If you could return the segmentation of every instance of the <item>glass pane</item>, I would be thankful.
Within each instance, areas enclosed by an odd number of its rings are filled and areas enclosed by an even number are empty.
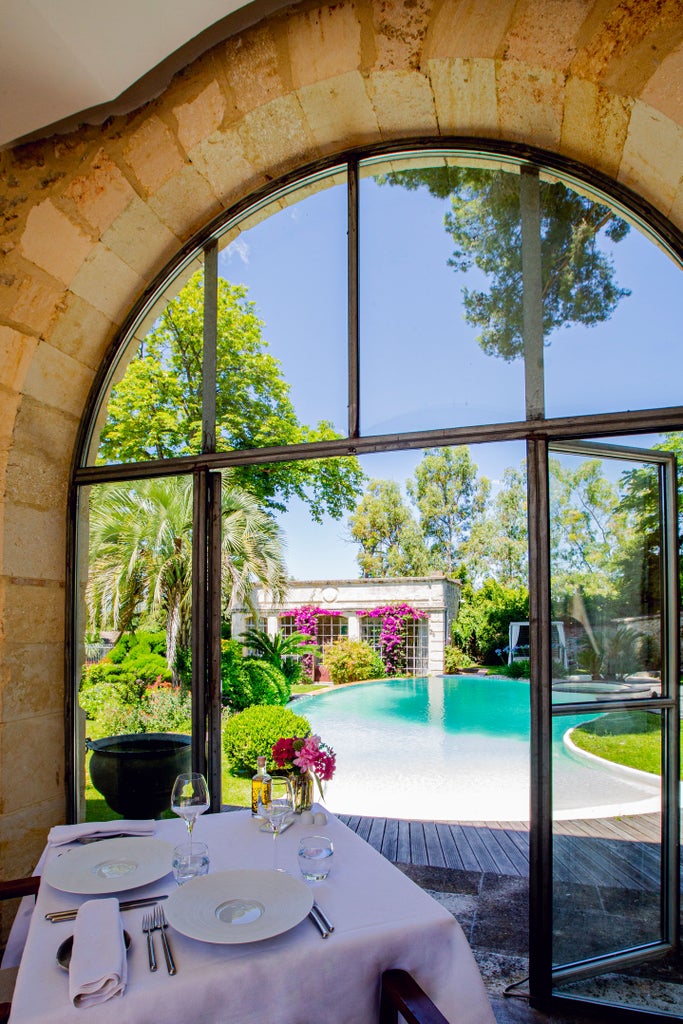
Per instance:
[[[282,197],[231,228],[222,238],[219,262],[218,373],[217,398],[217,449],[221,451],[322,440],[347,434],[348,375],[347,370],[347,194],[345,173],[337,173]]]
[[[515,168],[459,165],[454,159],[426,154],[419,158],[364,165],[360,187],[360,284],[361,430],[364,435],[524,419],[524,361],[520,358],[521,274],[519,176]]]
[[[661,801],[659,769],[661,762],[661,719],[658,714],[634,711],[555,719],[556,728],[565,730],[565,741],[570,745],[577,767],[571,769],[571,785],[585,809],[569,821],[557,810],[553,822],[553,964],[564,965],[661,940]],[[555,804],[565,779],[558,779],[554,786]]]
[[[683,352],[680,345],[681,295],[681,269],[655,242],[608,207],[560,183],[545,180],[541,186],[544,240],[543,245],[546,413],[550,417],[680,405],[679,379],[683,370]]]
[[[632,460],[610,459],[550,451],[551,574],[553,617],[562,635],[563,656],[554,666],[553,700],[560,703],[575,699],[601,699],[607,697],[649,697],[661,693],[661,544],[659,518],[659,483],[657,467]]]
[[[551,583],[552,617],[562,638],[563,658],[553,660],[553,740],[560,740],[569,755],[563,767],[553,762],[552,799],[553,825],[553,963],[558,967],[567,967],[662,941],[662,840],[662,750],[667,711],[649,709],[644,702],[661,694],[663,589],[662,534],[659,467],[634,453],[609,444],[572,452],[552,448],[549,454]],[[596,714],[578,714],[556,707],[579,702],[601,702]],[[565,802],[568,793],[577,809],[568,814]],[[610,711],[611,701],[627,705]],[[614,978],[609,974],[604,985],[608,990]]]
[[[202,431],[202,370],[203,348],[203,255],[199,254],[164,290],[140,320],[112,370],[106,402],[101,405],[97,422],[94,426],[88,460],[97,464],[128,463],[195,454],[201,451]]]
[[[85,805],[81,810],[85,820],[158,817],[169,808],[171,787],[178,772],[190,770],[191,754],[191,569],[192,477],[182,477],[91,486],[86,504],[82,504],[80,526],[87,557],[82,560],[79,617],[82,644],[79,693],[80,729],[91,742],[85,755],[86,771]],[[135,754],[142,749],[151,771],[144,773]],[[158,756],[149,756],[153,746]]]

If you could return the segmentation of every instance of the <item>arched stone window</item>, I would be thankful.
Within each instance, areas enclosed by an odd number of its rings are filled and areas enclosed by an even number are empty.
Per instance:
[[[612,633],[638,619],[648,620],[648,667],[658,661],[669,673],[655,702],[663,749],[670,749],[676,723],[674,581],[677,568],[670,476],[683,422],[679,334],[681,238],[647,203],[593,171],[527,146],[456,139],[376,146],[317,163],[266,187],[210,224],[182,248],[131,312],[96,383],[73,477],[77,526],[72,592],[75,608],[71,666],[74,697],[82,686],[87,634],[117,617],[117,627],[164,621],[174,683],[191,681],[195,768],[209,773],[215,808],[220,803],[220,618],[259,584],[278,603],[286,593],[288,570],[277,519],[294,500],[304,504],[313,523],[355,511],[373,456],[391,452],[441,453],[496,444],[515,454],[518,512],[528,502],[527,546],[517,565],[530,594],[530,651],[536,758],[531,800],[539,845],[550,842],[550,796],[545,788],[552,717],[568,713],[567,687],[552,693],[551,626],[559,613],[595,635],[579,604],[588,584],[579,535],[590,537],[597,558],[625,567],[623,623],[611,615]],[[430,522],[424,554],[454,572],[455,541],[425,497],[430,483],[428,471],[411,496]],[[368,544],[362,573],[369,578],[386,573],[386,551]],[[582,519],[581,498],[602,493],[601,517]],[[632,562],[617,550],[617,529],[630,532]],[[648,491],[652,520],[627,503]],[[118,533],[110,531],[113,495],[115,508],[129,510]],[[425,640],[417,631],[411,642],[416,666]],[[526,443],[525,469],[519,471],[518,443]],[[672,837],[663,826],[662,847],[671,850]]]

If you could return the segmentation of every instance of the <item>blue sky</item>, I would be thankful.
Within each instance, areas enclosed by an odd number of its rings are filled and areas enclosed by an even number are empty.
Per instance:
[[[367,178],[361,185],[361,431],[369,434],[521,419],[524,414],[522,363],[486,356],[475,342],[475,331],[462,320],[461,287],[482,286],[480,273],[458,274],[446,263],[454,247],[442,224],[448,204],[421,192],[379,186]],[[233,283],[245,283],[260,315],[271,353],[280,359],[300,421],[311,424],[325,418],[346,434],[346,188],[333,186],[279,212],[244,232],[220,254],[219,272]],[[575,326],[555,333],[546,349],[546,414],[556,416],[679,404],[683,364],[680,352],[680,270],[653,242],[634,229],[618,246],[606,243],[614,257],[618,285],[631,290],[608,322],[589,329]],[[346,523],[329,520],[322,527],[312,523],[305,506],[295,501],[280,522],[286,534],[288,569],[296,579],[357,577],[356,546],[349,541]],[[361,464],[368,475],[404,483],[421,457],[418,451],[365,456]],[[499,481],[506,465],[518,466],[524,456],[523,444],[474,446],[470,451],[482,474]]]

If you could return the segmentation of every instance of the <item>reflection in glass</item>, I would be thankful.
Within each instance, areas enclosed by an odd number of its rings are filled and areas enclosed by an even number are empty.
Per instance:
[[[663,569],[660,512],[660,483],[658,467],[623,449],[595,445],[575,452],[551,448],[549,455],[551,583],[553,619],[561,623],[566,643],[566,664],[553,662],[552,705],[601,701],[601,711],[578,719],[558,709],[553,716],[553,731],[565,730],[563,739],[584,770],[572,781],[584,813],[573,815],[582,821],[565,821],[561,812],[562,778],[553,777],[553,963],[561,967],[662,940],[662,797],[661,784],[664,713],[640,708],[639,703],[661,693],[662,644],[661,627]],[[610,701],[629,702],[626,709],[609,710]]]
[[[677,385],[683,366],[679,341],[681,310],[679,279],[680,267],[648,237],[608,207],[560,183],[546,182],[541,185],[542,218],[546,228],[543,251],[546,415],[550,417],[678,405],[681,397]]]
[[[661,822],[660,807],[661,720],[658,714],[634,711],[606,713],[592,719],[587,716],[568,736],[578,759],[586,758],[587,770],[598,774],[590,789],[581,789],[587,810],[580,821],[553,820],[553,964],[563,965],[661,940],[660,894],[661,882]],[[581,776],[576,776],[574,784],[583,787]],[[600,806],[596,805],[596,791],[600,791]],[[616,766],[627,764],[628,773]],[[604,811],[597,817],[594,808]]]
[[[566,641],[566,665],[555,665],[553,701],[563,702],[571,692],[599,695],[619,694],[651,696],[659,692],[661,661],[661,545],[658,516],[659,504],[659,485],[656,467],[632,461],[594,458],[562,452],[551,452],[549,461],[550,475],[551,555],[553,618],[562,622]]]
[[[512,167],[506,170],[457,165],[437,156],[367,165],[360,183],[360,281],[361,432],[368,434],[524,419],[524,367],[510,346],[507,324],[521,309],[521,261],[519,176]]]
[[[97,442],[96,461],[101,464],[138,462],[199,453],[202,441],[202,378],[204,295],[203,258],[201,254],[170,284],[138,325],[126,349],[119,358],[113,373],[106,405],[102,407],[98,424],[93,435]]]

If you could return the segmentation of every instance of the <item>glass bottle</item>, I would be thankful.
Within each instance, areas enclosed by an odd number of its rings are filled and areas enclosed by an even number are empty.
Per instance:
[[[257,770],[252,778],[251,789],[251,809],[252,817],[258,817],[258,799],[260,791],[264,791],[264,796],[269,795],[270,789],[271,777],[266,771],[266,756],[259,756],[257,759]],[[262,802],[265,802],[262,797]]]

